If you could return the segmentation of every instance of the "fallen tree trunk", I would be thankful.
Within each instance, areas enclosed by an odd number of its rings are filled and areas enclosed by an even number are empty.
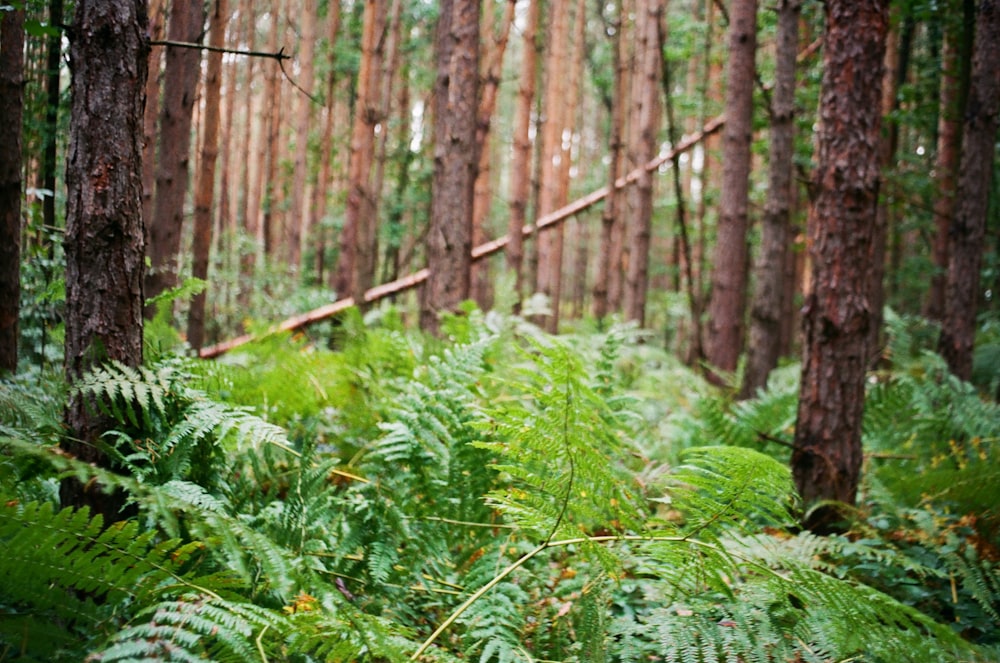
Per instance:
[[[689,150],[710,135],[721,129],[724,124],[724,117],[720,115],[706,123],[702,130],[684,139],[667,153],[659,156],[617,180],[614,188],[620,189],[634,182],[645,172],[651,172],[668,162],[676,155]],[[523,227],[523,235],[529,236],[539,229],[562,222],[601,201],[609,194],[609,186],[604,186],[538,219],[535,225]],[[272,329],[271,333],[299,329],[334,316],[354,305],[354,298],[348,297],[300,315],[288,318]],[[390,282],[368,289],[364,296],[365,303],[371,303],[418,286],[426,280],[431,271],[426,268]],[[199,353],[200,358],[214,358],[254,340],[259,336],[248,334],[202,348]],[[471,257],[474,262],[498,252],[509,243],[509,236],[505,235],[473,248]]]

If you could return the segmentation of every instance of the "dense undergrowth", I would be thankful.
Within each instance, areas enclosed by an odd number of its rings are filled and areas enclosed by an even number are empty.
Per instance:
[[[787,466],[795,409],[796,367],[784,367],[758,399],[736,404],[630,329],[554,339],[515,318],[473,313],[447,320],[448,343],[408,333],[392,313],[371,325],[349,316],[329,339],[274,336],[216,362],[199,362],[168,352],[156,353],[141,370],[107,365],[78,387],[119,424],[104,440],[122,473],[88,466],[57,452],[65,390],[52,374],[27,373],[0,386],[0,660],[73,661],[195,660],[232,661],[984,661],[1000,659],[1000,513],[1000,410],[968,385],[951,379],[938,357],[922,351],[909,322],[892,318],[891,367],[873,375],[866,411],[864,489],[848,534],[823,539],[797,530],[798,509]],[[84,511],[58,510],[58,480],[65,475],[127,489],[140,515],[109,527]]]

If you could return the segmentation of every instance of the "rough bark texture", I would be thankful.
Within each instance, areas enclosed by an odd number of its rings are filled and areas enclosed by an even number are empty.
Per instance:
[[[70,48],[73,79],[69,153],[66,173],[68,214],[65,241],[66,266],[65,371],[70,385],[91,368],[111,359],[135,367],[142,363],[142,328],[144,237],[141,213],[141,165],[144,88],[147,72],[146,2],[139,0],[78,0]],[[108,460],[97,444],[108,423],[77,396],[72,396],[65,414],[67,434],[62,443],[63,450],[83,460],[107,466]],[[102,493],[100,487],[66,478],[61,487],[62,506],[90,506],[93,512],[104,514],[106,523],[121,518],[123,495]]]
[[[636,22],[637,38],[636,57],[639,69],[632,92],[633,118],[630,154],[630,168],[639,167],[653,159],[658,151],[658,133],[661,111],[659,91],[660,71],[662,56],[659,49],[658,27],[663,6],[661,0],[645,0],[639,4],[639,18]],[[627,198],[629,205],[629,221],[627,237],[629,259],[626,272],[623,308],[625,318],[644,327],[653,211],[653,173],[643,170],[634,188],[629,191]]]
[[[156,177],[156,163],[158,120],[159,120],[161,80],[164,45],[150,46],[145,95],[146,99],[144,113],[143,133],[144,137],[142,181],[143,185],[142,212],[147,234],[153,215],[153,205]],[[167,10],[163,0],[148,0],[149,31],[150,39],[156,41],[163,39]]]
[[[813,290],[807,297],[804,315],[804,342],[799,406],[792,463],[794,480],[807,509],[826,499],[854,504],[862,462],[861,431],[869,326],[872,320],[867,295],[867,262],[873,234],[879,185],[878,153],[883,60],[888,23],[888,0],[830,0],[825,4],[824,73],[821,87],[817,169],[814,175],[815,201],[809,217]],[[804,524],[814,531],[825,531],[834,526],[840,515],[838,508],[826,505],[811,510]]]
[[[207,279],[213,231],[213,220],[212,216],[215,187],[215,173],[219,147],[219,140],[222,52],[208,52],[207,63],[201,153],[196,184],[192,247],[192,277]],[[193,297],[188,314],[187,326],[188,342],[197,351],[204,344],[206,295],[204,291]],[[215,0],[210,17],[210,45],[219,48],[223,46],[228,15],[227,0]]]
[[[798,26],[801,10],[801,0],[780,0],[778,7],[778,22],[775,83],[771,100],[771,119],[768,167],[768,194],[762,222],[760,251],[755,267],[755,290],[753,299],[746,368],[741,393],[744,398],[752,397],[758,389],[766,387],[768,375],[775,368],[780,354],[782,302],[785,294],[784,286],[786,255],[789,245],[789,231],[793,178],[796,59],[798,48]]]
[[[437,75],[434,93],[434,169],[432,186],[431,217],[426,243],[427,260],[430,273],[422,293],[420,312],[420,327],[433,333],[439,332],[439,314],[453,309],[470,295],[472,232],[473,192],[478,156],[475,147],[476,119],[479,77],[479,0],[445,0],[441,3],[436,36]]]
[[[510,216],[508,224],[508,235],[510,239],[506,252],[507,263],[515,278],[515,312],[519,312],[524,290],[524,276],[523,272],[524,246],[522,230],[525,225],[531,186],[532,142],[530,138],[531,114],[535,96],[537,71],[536,35],[539,19],[541,0],[528,0],[529,4],[523,30],[524,43],[515,113],[515,125],[513,137],[513,152],[510,181]]]
[[[610,101],[610,120],[608,144],[609,155],[608,176],[608,194],[602,210],[600,244],[597,273],[593,290],[593,314],[598,321],[602,320],[610,313],[609,288],[611,275],[614,270],[620,270],[620,260],[616,261],[612,247],[615,227],[618,222],[618,211],[620,196],[615,184],[619,176],[622,161],[624,112],[624,92],[627,62],[622,53],[622,31],[624,23],[622,8],[622,0],[615,0],[613,32],[610,36],[614,73],[613,92]]]
[[[752,101],[755,76],[756,26],[756,0],[734,0],[731,5],[728,42],[729,48],[726,95],[726,125],[724,129],[721,194],[716,244],[713,257],[712,294],[708,309],[708,330],[706,356],[711,366],[725,372],[734,372],[742,349],[747,282],[747,246],[750,158],[752,131]],[[710,374],[716,381],[721,381],[718,376]]]
[[[340,240],[340,252],[334,289],[340,297],[351,296],[359,306],[363,304],[363,293],[371,286],[375,257],[371,243],[375,234],[378,205],[372,179],[372,170],[375,158],[375,127],[384,120],[379,82],[382,72],[387,4],[386,0],[366,0],[364,7],[361,53],[356,106],[351,138],[348,177],[348,193],[344,211],[344,225]]]
[[[0,373],[16,371],[18,360],[18,339],[19,333],[21,204],[22,192],[21,159],[22,143],[21,136],[24,94],[23,78],[24,40],[24,9],[0,12],[0,117],[5,118],[0,124]]]
[[[146,275],[145,294],[149,299],[176,285],[185,199],[188,187],[192,116],[200,70],[201,53],[198,49],[167,47],[165,58],[163,101],[161,112],[155,195],[153,205],[153,216],[149,224],[149,253],[152,267]],[[170,12],[168,34],[170,41],[201,42],[204,20],[204,11],[201,0],[175,0]],[[146,316],[150,316],[156,311],[150,307]]]
[[[949,259],[946,286],[946,309],[938,348],[953,374],[967,381],[971,377],[978,301],[980,296],[980,271],[985,243],[985,231],[1000,104],[1000,8],[995,0],[982,0],[977,8],[971,80],[963,128],[961,163],[959,169],[956,209],[949,233]]]

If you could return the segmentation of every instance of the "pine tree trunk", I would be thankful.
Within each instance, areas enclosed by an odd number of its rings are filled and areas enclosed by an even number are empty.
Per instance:
[[[713,256],[712,293],[708,309],[707,359],[712,367],[726,373],[735,371],[742,348],[747,289],[747,248],[750,160],[753,109],[752,102],[755,76],[756,26],[756,0],[733,0],[730,11],[729,48],[726,95],[726,122],[723,139],[722,183],[716,244]],[[724,380],[718,375],[710,372],[710,377],[719,384]]]
[[[45,136],[42,175],[42,188],[53,193],[43,199],[43,223],[49,227],[57,227],[56,212],[56,195],[58,139],[59,128],[58,120],[61,92],[61,76],[62,34],[48,36],[46,51],[46,91]],[[64,0],[49,0],[49,26],[61,26],[64,21]],[[50,247],[49,258],[53,255]]]
[[[321,284],[325,283],[326,259],[326,249],[328,237],[328,230],[325,223],[331,184],[331,164],[333,156],[334,112],[334,96],[337,79],[336,70],[336,45],[340,31],[341,13],[339,0],[327,4],[327,47],[329,51],[328,74],[325,87],[323,128],[320,145],[320,164],[317,185],[314,189],[314,198],[312,226],[316,240],[316,283]]]
[[[945,289],[948,266],[948,234],[951,226],[955,205],[955,190],[961,143],[961,119],[963,115],[959,81],[961,23],[952,16],[944,16],[944,30],[941,51],[941,75],[939,95],[936,160],[934,170],[934,184],[936,192],[933,208],[935,224],[935,231],[932,243],[932,257],[935,269],[924,310],[925,316],[936,321],[942,321],[945,309]],[[950,2],[949,7],[956,8],[957,2]]]
[[[207,280],[213,231],[213,207],[216,165],[219,149],[219,136],[222,56],[222,52],[208,52],[207,59],[202,145],[196,185],[192,249],[192,277]],[[206,292],[202,291],[193,297],[188,314],[187,327],[188,343],[197,351],[204,345]],[[225,29],[228,18],[227,0],[215,0],[210,18],[210,45],[219,49],[224,45]]]
[[[949,259],[946,286],[946,309],[938,348],[953,374],[966,381],[971,378],[976,327],[976,317],[980,294],[980,270],[985,242],[985,233],[1000,105],[1000,8],[996,0],[981,0],[976,12],[976,29],[970,86],[963,129],[961,164],[959,168],[956,209],[949,233]]]
[[[377,223],[376,216],[378,207],[372,179],[372,169],[375,158],[375,126],[384,120],[379,83],[382,73],[387,4],[386,0],[365,0],[364,9],[360,69],[358,75],[357,98],[351,139],[348,178],[348,194],[344,209],[344,225],[340,239],[340,252],[334,289],[340,297],[353,296],[356,305],[363,306],[363,293],[373,284],[364,276],[369,273],[368,265],[374,264],[375,256],[371,254],[371,239],[374,235]]]
[[[611,45],[614,76],[608,144],[609,157],[608,174],[608,195],[604,203],[601,220],[600,254],[593,292],[593,315],[600,322],[614,310],[611,304],[610,285],[613,273],[619,273],[621,269],[620,254],[614,252],[614,240],[616,226],[620,224],[618,212],[621,198],[620,192],[616,187],[622,164],[624,112],[623,106],[628,63],[622,52],[624,46],[622,36],[625,23],[623,12],[622,0],[614,0],[614,22],[612,26]]]
[[[160,94],[163,57],[165,46],[155,45],[150,48],[145,94],[146,100],[143,129],[144,138],[142,179],[143,185],[143,197],[142,202],[143,218],[148,238],[153,216],[153,205],[156,182],[156,173],[159,119],[160,115]],[[150,39],[155,41],[163,39],[167,10],[163,0],[150,0],[148,10]]]
[[[867,297],[867,273],[879,187],[880,106],[883,63],[888,22],[888,0],[830,0],[825,4],[824,72],[821,86],[817,169],[814,175],[815,200],[809,218],[812,266],[812,291],[807,297],[804,315],[804,342],[799,406],[791,465],[796,485],[807,510],[826,499],[854,505],[862,462],[861,431],[867,361],[867,343],[872,316]],[[807,512],[806,527],[821,533],[835,527],[842,514],[836,507],[822,505]]]
[[[318,19],[316,0],[303,0],[301,20],[301,48],[298,58],[300,65],[298,85],[302,88],[302,94],[297,95],[297,110],[295,122],[295,138],[294,171],[290,209],[286,226],[286,237],[288,264],[298,272],[301,261],[301,252],[303,236],[308,227],[310,218],[309,207],[306,197],[306,186],[309,178],[308,149],[312,109],[312,96],[314,72],[314,44],[316,40],[316,26]]]
[[[0,13],[0,116],[6,119],[0,123],[0,374],[16,371],[18,362],[20,295],[20,272],[22,176],[22,122],[24,103],[23,75],[24,71],[24,8]]]
[[[479,78],[479,0],[442,0],[436,34],[437,75],[434,93],[434,163],[430,223],[426,241],[427,262],[430,273],[423,289],[420,308],[421,329],[437,334],[440,328],[440,313],[451,311],[470,295],[472,234],[473,191],[478,157],[475,147],[476,119]]]
[[[790,241],[789,232],[793,177],[796,59],[798,48],[798,24],[801,12],[801,0],[780,0],[778,7],[778,28],[775,58],[776,62],[775,86],[772,95],[770,139],[768,166],[768,194],[762,223],[760,252],[755,268],[755,289],[752,308],[747,361],[740,397],[749,398],[758,390],[766,387],[768,375],[776,367],[780,352],[780,329],[783,303],[786,257]]]
[[[66,270],[65,371],[71,385],[90,369],[110,360],[137,367],[142,361],[144,237],[141,213],[141,168],[144,86],[147,74],[147,48],[145,2],[133,0],[78,0],[70,48],[73,82],[70,139],[67,168],[68,214],[65,240]],[[61,448],[79,459],[108,467],[109,461],[98,444],[109,423],[78,395],[72,395],[65,413],[67,434]],[[90,506],[91,512],[103,514],[106,523],[120,519],[125,500],[121,493],[103,494],[99,486],[68,478],[61,485],[60,495],[63,506]]]
[[[151,267],[146,276],[145,294],[149,299],[176,285],[185,200],[188,186],[192,116],[200,70],[201,50],[188,48],[168,47],[166,53],[162,111],[160,121],[160,134],[153,215],[149,229],[149,252]],[[204,9],[200,0],[175,0],[171,8],[167,34],[171,41],[200,43],[204,24]],[[147,311],[148,317],[156,311],[151,306]]]
[[[663,6],[660,0],[643,0],[638,7],[636,59],[639,67],[638,76],[632,91],[633,122],[632,167],[641,167],[653,159],[658,151],[658,131],[661,112],[659,91],[660,69],[662,58],[659,48],[658,27]],[[623,303],[625,318],[644,327],[653,207],[653,174],[643,168],[636,185],[629,192],[630,207],[628,236],[629,254]]]
[[[530,138],[531,118],[536,89],[537,65],[536,35],[539,21],[541,0],[528,0],[529,4],[523,30],[524,41],[515,114],[515,121],[510,181],[510,216],[508,224],[509,241],[506,251],[507,264],[515,277],[515,312],[519,312],[524,290],[524,246],[523,235],[531,189],[532,153],[533,144]]]

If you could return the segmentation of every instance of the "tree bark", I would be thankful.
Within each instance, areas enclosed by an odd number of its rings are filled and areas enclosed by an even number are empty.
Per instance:
[[[753,108],[752,104],[755,75],[756,27],[756,0],[734,0],[731,6],[728,42],[729,54],[726,89],[726,123],[723,139],[724,147],[721,194],[716,244],[713,256],[712,293],[708,308],[707,360],[713,368],[728,373],[735,371],[742,348],[747,284],[747,247],[749,187]],[[720,385],[724,378],[711,371],[708,377]]]
[[[453,309],[470,295],[472,234],[473,192],[478,157],[475,146],[479,77],[479,0],[442,0],[436,34],[437,75],[434,96],[434,167],[430,225],[426,241],[427,260],[430,273],[422,294],[420,310],[420,328],[436,334],[440,329],[439,314]]]
[[[148,240],[153,216],[153,203],[156,184],[157,144],[157,134],[160,109],[161,68],[165,47],[161,45],[151,46],[148,58],[148,72],[146,82],[143,132],[144,136],[143,159],[143,200],[142,212]],[[163,0],[150,0],[148,8],[150,40],[159,40],[163,38],[166,19],[166,8]]]
[[[364,6],[360,69],[358,75],[357,98],[350,147],[347,200],[344,209],[344,225],[340,240],[340,252],[334,289],[339,297],[352,296],[358,306],[363,306],[363,294],[373,283],[366,275],[375,273],[368,265],[374,266],[372,239],[376,234],[378,205],[372,179],[372,169],[375,158],[375,127],[385,119],[379,83],[382,73],[387,6],[386,0],[366,0]]]
[[[307,182],[310,178],[308,159],[309,136],[313,104],[311,97],[313,87],[314,69],[313,65],[318,17],[316,0],[304,0],[301,17],[301,49],[299,53],[300,72],[298,85],[302,88],[302,94],[297,97],[298,105],[295,122],[295,137],[294,170],[290,210],[286,223],[286,236],[288,264],[298,272],[301,262],[302,238],[308,229],[311,203],[306,197]]]
[[[192,249],[192,276],[207,281],[213,230],[213,207],[216,164],[219,151],[219,138],[222,53],[213,51],[207,54],[207,66],[205,86],[205,98],[201,155],[196,185]],[[203,291],[193,296],[188,313],[187,327],[188,343],[197,351],[204,344],[206,293]],[[228,13],[227,0],[215,0],[210,19],[210,46],[223,47]]]
[[[971,80],[963,128],[961,161],[959,169],[956,208],[949,234],[949,259],[946,286],[946,307],[938,348],[953,374],[964,380],[971,379],[976,326],[976,316],[980,293],[980,271],[985,241],[985,232],[1000,104],[1000,8],[995,0],[982,0],[977,7]]]
[[[625,25],[622,0],[613,0],[614,20],[610,26],[613,70],[613,89],[611,101],[608,146],[609,155],[608,176],[608,195],[603,206],[601,220],[600,253],[593,291],[593,314],[598,321],[602,321],[612,310],[610,288],[612,274],[621,271],[620,255],[614,252],[616,225],[620,224],[618,210],[621,197],[615,185],[620,173],[622,161],[624,113],[623,107],[628,63],[622,52],[624,47],[622,33]]]
[[[24,105],[24,26],[25,12],[23,8],[0,13],[0,115],[6,119],[0,124],[0,374],[16,371],[18,362],[20,282],[21,211],[22,189],[22,121]]]
[[[42,187],[51,193],[43,199],[43,223],[49,227],[57,227],[55,190],[57,181],[58,121],[61,91],[61,74],[62,34],[48,36],[46,63],[47,72],[46,81],[46,102],[44,155],[43,160]],[[64,21],[64,0],[50,0],[49,5],[49,26],[60,26]],[[53,253],[49,247],[50,257]]]
[[[768,176],[768,194],[762,223],[760,252],[755,268],[755,284],[746,369],[740,395],[743,399],[752,397],[756,391],[766,387],[769,373],[776,367],[780,354],[782,303],[785,293],[784,285],[786,258],[790,240],[789,233],[793,178],[796,59],[798,51],[798,24],[801,12],[801,0],[780,0],[778,7],[778,28],[775,58],[776,62],[775,82],[772,97]]]
[[[149,253],[152,265],[146,276],[145,293],[148,298],[153,298],[176,285],[185,199],[188,187],[192,117],[200,71],[201,50],[189,48],[167,47],[165,61],[163,99],[160,122],[160,135],[153,214],[149,229]],[[169,13],[168,38],[172,41],[201,43],[204,24],[204,9],[200,0],[175,0]],[[155,312],[155,308],[147,306],[146,315],[150,318]]]
[[[644,0],[638,8],[636,60],[638,64],[638,76],[632,91],[633,102],[631,166],[637,167],[653,159],[658,149],[658,131],[661,112],[659,92],[660,68],[662,64],[658,34],[660,17],[664,5],[658,0]],[[625,318],[644,326],[653,210],[653,174],[644,170],[635,187],[629,190],[627,198],[630,202],[628,234],[629,255],[623,304]]]
[[[885,42],[888,26],[888,0],[830,0],[825,4],[824,71],[821,88],[817,167],[813,184],[816,195],[809,219],[812,266],[812,291],[807,298],[804,313],[804,342],[799,406],[791,465],[796,486],[808,511],[804,524],[815,533],[834,529],[842,514],[837,507],[816,503],[829,500],[854,505],[862,462],[861,431],[867,361],[867,342],[872,316],[867,297],[867,270],[878,198],[879,170],[880,103]]]
[[[523,271],[524,247],[522,230],[525,225],[531,186],[532,154],[532,143],[530,136],[532,108],[534,103],[537,74],[537,55],[536,36],[539,20],[541,0],[528,0],[529,6],[523,30],[524,42],[516,104],[510,191],[510,215],[508,225],[509,242],[506,253],[507,263],[515,278],[515,312],[519,312],[524,290],[524,275]]]
[[[148,49],[144,0],[78,0],[70,45],[73,82],[69,154],[66,174],[68,213],[65,241],[66,265],[65,372],[71,385],[90,369],[112,359],[132,367],[142,363],[144,237],[141,213],[142,184],[141,169],[143,108]],[[101,437],[109,423],[78,395],[72,395],[65,413],[67,433],[61,444],[64,450],[82,460],[108,467],[108,458],[100,449]],[[72,478],[63,480],[60,495],[63,506],[90,506],[92,513],[102,513],[106,523],[122,518],[123,494],[105,494],[96,486]]]

